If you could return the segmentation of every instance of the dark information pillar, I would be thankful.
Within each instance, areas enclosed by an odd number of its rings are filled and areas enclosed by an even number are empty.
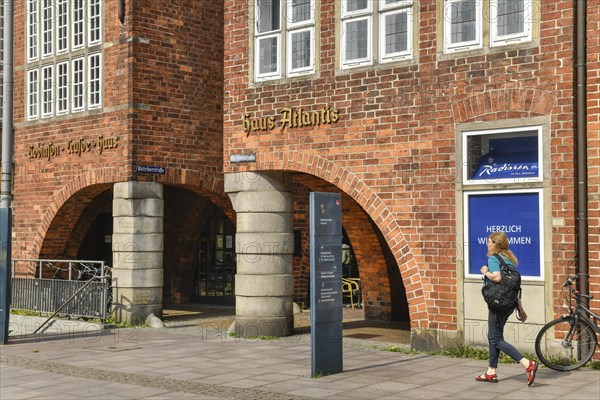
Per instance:
[[[341,263],[342,245],[341,195],[336,193],[322,193],[310,192],[310,288],[311,304],[310,308],[311,328],[311,377],[318,377],[343,372],[342,329],[342,267]]]
[[[0,208],[0,345],[7,345],[8,338],[8,334],[10,307],[10,292],[11,248],[10,244],[11,232],[11,208]]]

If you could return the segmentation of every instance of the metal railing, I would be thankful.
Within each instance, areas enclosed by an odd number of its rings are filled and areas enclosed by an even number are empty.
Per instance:
[[[101,318],[106,318],[107,310],[110,305],[110,269],[101,261],[75,260],[46,260],[14,259],[12,265],[12,275],[11,308],[42,313],[53,313],[60,309],[60,315],[67,315],[72,318],[84,317]],[[17,271],[30,271],[26,276],[17,276]],[[35,278],[30,275],[35,267]],[[19,265],[26,262],[25,266]]]

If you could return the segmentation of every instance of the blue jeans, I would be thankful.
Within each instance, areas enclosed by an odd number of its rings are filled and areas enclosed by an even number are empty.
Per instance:
[[[498,365],[499,354],[502,351],[513,359],[518,362],[523,358],[523,355],[513,346],[504,340],[503,329],[509,317],[512,313],[502,314],[497,314],[489,310],[488,319],[488,330],[489,352],[489,367],[495,369]]]

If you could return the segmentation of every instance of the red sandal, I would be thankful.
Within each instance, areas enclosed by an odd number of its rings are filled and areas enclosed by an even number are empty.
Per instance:
[[[526,368],[526,372],[528,377],[528,386],[532,385],[535,379],[536,373],[538,369],[539,365],[538,363],[530,359],[529,363],[529,367]]]
[[[480,375],[475,377],[476,381],[494,383],[498,383],[497,375],[495,374],[489,374],[485,373],[484,375]]]

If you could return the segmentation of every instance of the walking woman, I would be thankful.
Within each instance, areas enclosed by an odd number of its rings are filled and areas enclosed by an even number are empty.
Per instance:
[[[508,355],[524,367],[526,372],[528,385],[531,386],[535,379],[536,373],[538,369],[538,363],[532,360],[526,358],[513,346],[504,340],[504,327],[512,311],[505,313],[497,313],[489,310],[488,317],[489,365],[488,369],[486,373],[475,378],[478,381],[494,383],[498,382],[496,371],[498,364],[499,355],[501,351]],[[505,232],[496,232],[489,235],[487,241],[488,255],[488,264],[481,268],[481,272],[484,277],[484,284],[489,285],[491,281],[496,283],[501,281],[501,266],[499,260],[494,256],[497,254],[509,265],[515,267],[518,262],[516,257],[509,248],[509,242]]]

